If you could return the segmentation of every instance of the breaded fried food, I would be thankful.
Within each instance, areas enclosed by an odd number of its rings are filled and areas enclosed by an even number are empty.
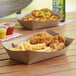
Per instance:
[[[34,20],[35,17],[32,15],[28,15],[22,18],[23,21],[27,21]]]
[[[43,16],[43,12],[39,10],[34,10],[32,11],[32,15],[34,15],[36,17],[42,17]]]
[[[43,9],[39,10],[34,10],[32,11],[32,15],[34,15],[36,17],[49,17],[53,14],[52,13],[49,9]]]
[[[46,17],[42,17],[40,21],[48,21],[50,20]]]
[[[58,19],[59,19],[58,15],[53,15],[49,17],[49,20],[53,20],[54,21]]]
[[[48,21],[50,20],[46,17],[37,17],[39,18],[35,18],[34,20],[39,21]]]
[[[36,18],[36,16],[34,20],[37,21],[41,21],[41,18],[40,17]]]
[[[60,35],[56,35],[58,36],[54,36],[52,42],[50,43],[50,47],[55,50],[52,51],[58,50],[62,50],[61,49],[65,48],[65,46],[66,38]]]
[[[34,36],[40,37],[49,36],[53,36],[46,32],[40,32],[38,34],[37,32]]]
[[[53,41],[54,41],[58,40],[60,44],[61,43],[65,43],[66,42],[66,38],[61,35],[58,35],[53,37]]]
[[[58,19],[60,17],[56,14],[53,14],[52,10],[51,12],[50,9],[44,8],[45,9],[37,10],[33,10],[30,15],[27,15],[21,19],[24,21],[32,21],[30,20],[39,21],[48,21],[53,20],[54,21]]]
[[[32,44],[45,43],[47,44],[45,45],[49,45],[51,42],[53,38],[53,36],[45,32],[41,32],[36,34],[31,38],[29,40],[31,44]]]
[[[58,35],[58,39],[61,44],[62,42],[65,43],[66,42],[66,38],[60,35]]]
[[[49,17],[53,14],[52,13],[49,9],[45,8],[40,10],[43,12],[43,17]]]
[[[57,51],[62,49],[66,46],[65,45],[64,43],[52,43],[51,42],[50,47],[55,50],[52,50],[55,51],[56,50]]]

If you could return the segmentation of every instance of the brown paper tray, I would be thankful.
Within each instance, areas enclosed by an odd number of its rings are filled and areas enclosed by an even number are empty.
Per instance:
[[[72,43],[73,39],[71,38],[67,38],[66,44],[66,48],[62,49],[61,51],[53,52],[42,52],[28,51],[15,51],[17,50],[14,51],[8,50],[7,47],[11,47],[11,43],[14,42],[20,42],[25,41],[29,38],[33,36],[34,35],[29,35],[29,36],[19,39],[6,42],[3,42],[2,44],[6,50],[11,59],[13,59],[27,64],[31,64],[37,62],[51,58],[63,55],[63,53],[64,55],[66,51],[67,53],[67,47]],[[52,31],[47,30],[48,33],[53,35],[57,35],[59,34]]]
[[[60,18],[54,21],[23,21],[22,18],[27,15],[32,14],[30,13],[22,14],[17,16],[17,18],[18,22],[22,25],[21,26],[27,29],[34,30],[45,28],[53,27],[57,26],[57,25],[61,20],[63,17],[63,15],[61,15],[52,11],[54,13],[52,14],[57,14],[59,17]],[[51,11],[51,10],[50,9],[50,11]]]

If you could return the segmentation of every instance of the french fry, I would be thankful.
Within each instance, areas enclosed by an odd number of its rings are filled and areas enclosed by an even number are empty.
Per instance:
[[[19,43],[17,43],[13,42],[12,45],[13,47],[17,47]]]
[[[53,50],[49,47],[46,48],[42,50],[33,50],[31,51],[43,52],[51,52]]]
[[[22,51],[23,50],[25,50],[23,43],[24,42],[18,44],[18,49]]]

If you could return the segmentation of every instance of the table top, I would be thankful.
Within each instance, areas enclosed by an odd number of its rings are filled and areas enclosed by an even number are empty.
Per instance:
[[[59,75],[64,76],[76,76],[76,40],[73,41],[73,42],[70,46],[69,46],[67,50],[68,50],[66,54],[59,57],[58,57],[51,59],[50,59],[36,63],[29,65],[23,64],[16,61],[10,59],[8,55],[2,45],[0,43],[0,76],[18,76],[16,75],[21,76],[21,75],[24,76],[61,76]],[[67,37],[73,38],[75,39],[76,38],[76,22],[72,22],[74,23],[67,24],[61,27],[57,26],[58,27],[48,28],[47,29],[60,33],[58,34],[61,34]],[[11,19],[9,20],[0,20],[0,22],[10,21],[8,22],[12,21],[16,22],[15,32],[21,33],[24,34],[23,36],[16,38],[13,39],[17,39],[31,34],[39,31],[43,30],[45,29],[30,31],[31,30],[26,30],[22,28],[19,24],[16,19]],[[72,13],[67,13],[67,20],[68,18],[71,19],[76,19],[76,12],[70,12]]]

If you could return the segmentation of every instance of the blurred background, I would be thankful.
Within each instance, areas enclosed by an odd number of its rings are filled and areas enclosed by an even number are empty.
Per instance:
[[[49,9],[52,9],[52,0],[34,0],[27,7],[25,7],[21,10],[22,11],[22,13],[28,12],[35,9],[41,9],[41,8],[49,8]],[[75,7],[76,7],[76,0],[66,0],[66,12],[73,12],[73,11],[76,11],[76,8]],[[16,17],[16,13],[13,13],[13,14],[4,17],[2,17],[0,19],[5,19],[5,18],[15,18]],[[0,0],[1,1],[1,0]],[[3,1],[3,0],[2,1]],[[6,1],[6,0],[5,0]],[[4,5],[3,5],[4,6]]]

